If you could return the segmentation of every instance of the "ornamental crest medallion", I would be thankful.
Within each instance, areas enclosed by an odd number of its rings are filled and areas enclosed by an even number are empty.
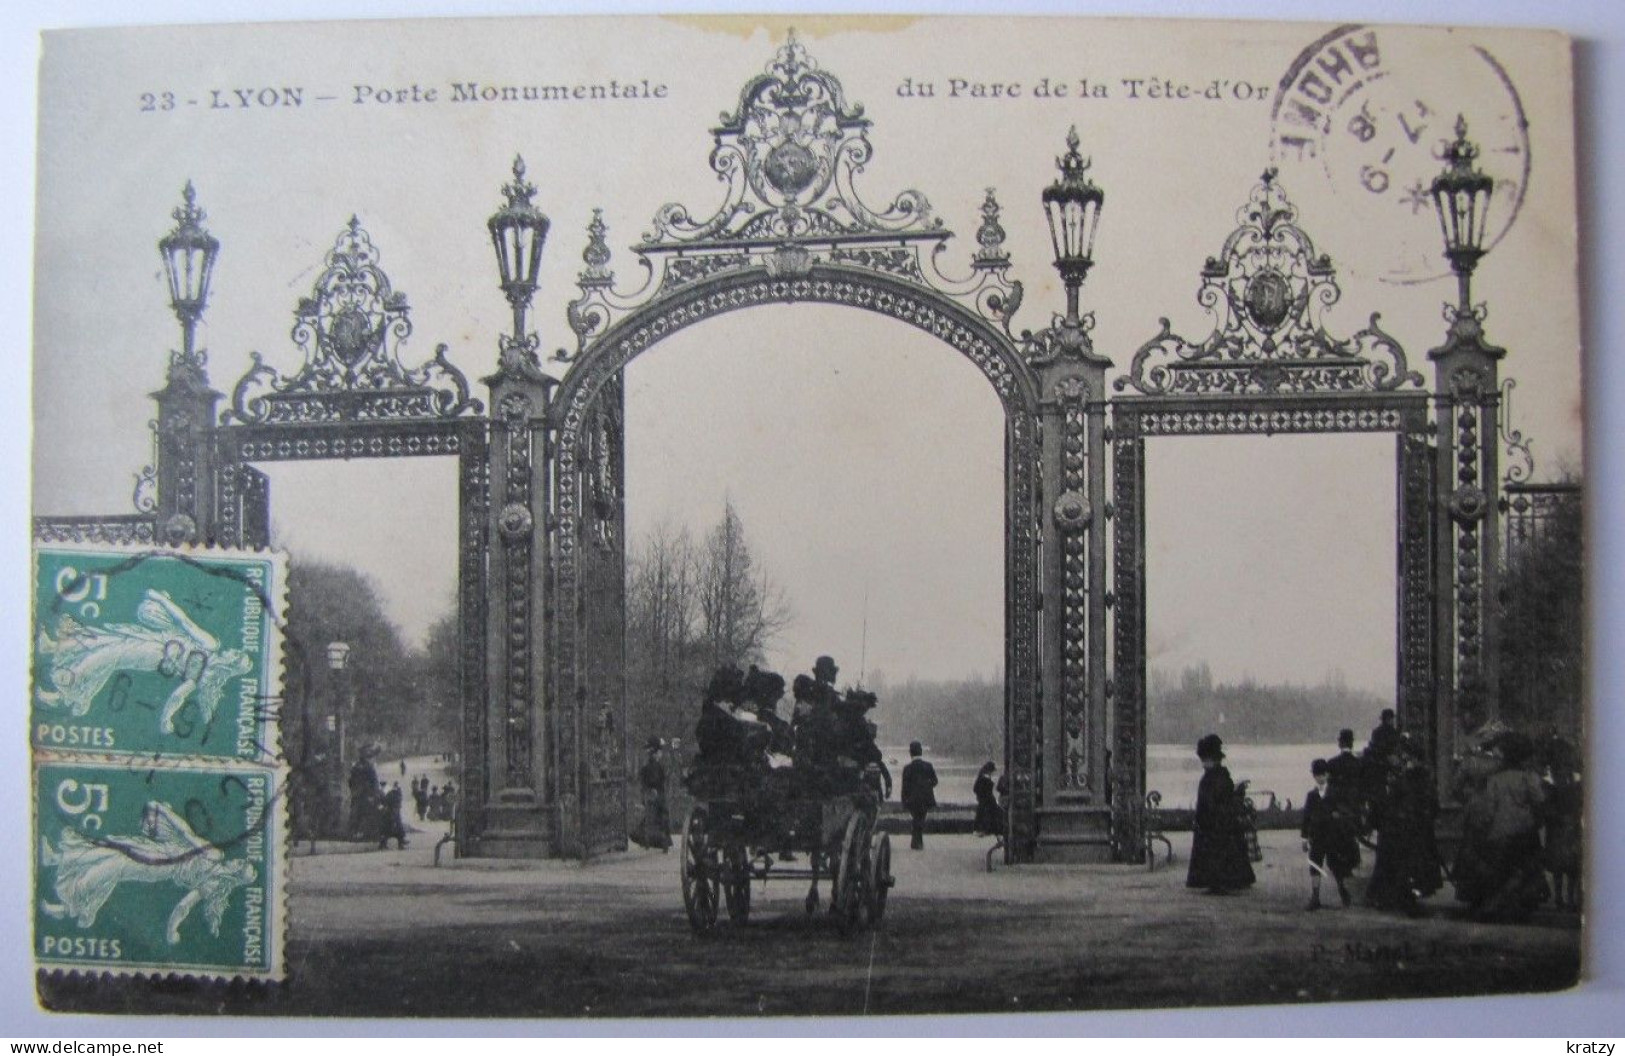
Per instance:
[[[1422,386],[1422,375],[1409,369],[1403,348],[1379,327],[1376,313],[1367,327],[1348,338],[1336,338],[1325,329],[1322,316],[1341,296],[1332,262],[1298,224],[1298,213],[1270,169],[1266,171],[1237,215],[1237,224],[1218,255],[1207,259],[1197,300],[1215,317],[1215,329],[1206,339],[1194,343],[1172,332],[1168,319],[1161,320],[1161,331],[1135,353],[1128,375],[1114,382],[1118,392],[1130,387],[1146,394],[1235,396],[1279,393],[1372,392]]]
[[[255,351],[251,367],[234,388],[231,407],[222,414],[222,423],[273,424],[453,417],[482,410],[481,402],[471,398],[465,377],[446,358],[447,346],[441,343],[430,361],[416,368],[406,368],[399,359],[400,348],[412,331],[406,294],[396,290],[380,266],[380,253],[354,215],[337,238],[309,295],[298,300],[291,337],[306,359],[300,371],[285,378]]]

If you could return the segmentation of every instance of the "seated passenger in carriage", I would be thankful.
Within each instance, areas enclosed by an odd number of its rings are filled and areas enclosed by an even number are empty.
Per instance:
[[[760,670],[753,664],[744,677],[743,696],[748,706],[754,712],[756,719],[767,726],[771,733],[768,750],[773,755],[787,757],[793,755],[794,737],[791,724],[778,715],[777,706],[784,694],[785,684],[783,677],[773,672]]]
[[[738,668],[729,665],[718,669],[710,681],[695,732],[699,756],[687,780],[688,787],[698,796],[738,794],[756,783],[767,766],[766,752],[773,735],[771,727],[757,720],[744,706],[746,698],[745,678]]]
[[[861,780],[881,799],[889,798],[892,786],[892,778],[884,763],[883,754],[876,743],[877,727],[865,714],[877,705],[877,695],[861,689],[850,689],[835,706],[836,726],[836,751],[837,765],[855,765],[861,773]]]

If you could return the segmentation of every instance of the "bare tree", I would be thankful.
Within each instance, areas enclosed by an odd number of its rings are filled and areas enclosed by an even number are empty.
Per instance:
[[[698,566],[698,594],[701,638],[709,668],[729,664],[740,666],[760,661],[769,643],[791,621],[791,610],[781,587],[774,584],[765,570],[757,570],[741,521],[731,502],[726,502],[722,521],[709,533]]]
[[[692,647],[697,616],[698,560],[692,538],[686,529],[676,529],[664,521],[655,527],[629,562],[627,607],[628,657],[634,670],[631,674],[645,685],[666,694],[686,680],[686,667]]]

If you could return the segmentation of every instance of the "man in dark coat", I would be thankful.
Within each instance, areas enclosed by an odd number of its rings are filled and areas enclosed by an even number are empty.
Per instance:
[[[938,782],[933,766],[922,758],[923,747],[920,741],[912,741],[909,747],[911,759],[902,772],[901,803],[910,813],[912,822],[910,848],[914,850],[923,849],[923,839],[925,820],[928,811],[936,805],[934,790]]]
[[[639,772],[639,783],[643,807],[643,818],[630,835],[632,841],[644,847],[669,852],[672,844],[666,798],[667,775],[662,759],[664,745],[658,736],[651,736],[646,743],[646,760]]]
[[[1368,746],[1368,751],[1371,756],[1384,760],[1390,759],[1400,746],[1400,732],[1396,725],[1396,714],[1393,709],[1383,709],[1380,715],[1379,725],[1372,729]]]
[[[402,816],[404,796],[397,781],[383,797],[381,836],[378,849],[386,849],[390,839],[396,839],[398,849],[404,849],[407,844],[404,820]]]
[[[1365,832],[1366,801],[1365,786],[1366,779],[1361,758],[1353,752],[1354,732],[1345,728],[1338,733],[1338,753],[1327,761],[1327,786],[1323,795],[1330,810],[1331,818],[1338,827],[1346,831],[1355,848],[1355,855],[1351,869],[1359,866],[1358,837]]]
[[[428,806],[428,791],[429,781],[426,776],[421,776],[412,782],[412,795],[418,820],[425,820]]]
[[[377,772],[373,761],[379,752],[375,746],[367,746],[362,749],[358,758],[351,768],[348,777],[350,796],[350,814],[348,832],[351,839],[369,840],[378,838],[381,799]]]
[[[1256,879],[1250,863],[1246,835],[1241,819],[1243,805],[1227,768],[1223,766],[1223,742],[1219,736],[1210,733],[1199,740],[1196,752],[1204,770],[1199,786],[1194,821],[1192,848],[1187,878],[1187,887],[1204,889],[1211,894],[1229,894],[1252,885]]]

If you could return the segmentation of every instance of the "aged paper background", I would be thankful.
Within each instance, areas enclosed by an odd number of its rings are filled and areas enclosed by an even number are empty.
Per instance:
[[[711,123],[779,42],[782,26],[672,19],[646,22],[439,23],[186,29],[58,36],[49,47],[39,134],[39,254],[35,262],[33,507],[42,514],[124,511],[133,471],[147,460],[145,389],[156,387],[172,333],[153,244],[184,180],[194,179],[224,249],[202,338],[217,388],[239,376],[253,348],[291,369],[287,314],[340,223],[357,210],[383,252],[385,268],[413,300],[417,354],[444,340],[471,378],[494,366],[494,336],[507,314],[494,284],[483,226],[514,150],[524,153],[553,227],[533,318],[547,348],[567,344],[562,307],[572,293],[585,217],[602,204],[623,282],[636,283],[628,252],[658,205],[675,200],[706,216],[720,193],[705,163]],[[1109,204],[1084,304],[1097,312],[1096,346],[1123,364],[1165,313],[1190,336],[1205,334],[1205,316],[1192,297],[1201,260],[1216,250],[1260,168],[1271,162],[1269,103],[1233,100],[1202,106],[1126,96],[1123,78],[1274,83],[1319,27],[1257,24],[1238,37],[1200,25],[990,20],[977,27],[894,18],[854,26],[795,18],[812,54],[867,110],[876,155],[860,185],[875,205],[907,187],[921,189],[960,237],[952,246],[964,270],[983,186],[998,187],[1016,273],[1029,287],[1020,326],[1040,327],[1060,301],[1035,205],[1067,126],[1076,122]],[[1490,303],[1489,336],[1512,351],[1504,370],[1519,379],[1514,424],[1536,440],[1543,469],[1580,456],[1580,344],[1566,46],[1562,39],[1482,31],[1472,37],[1504,63],[1529,115],[1534,174],[1517,222],[1480,269],[1474,298]],[[1331,316],[1334,332],[1351,333],[1376,309],[1420,369],[1443,328],[1437,314],[1449,284],[1385,282],[1388,249],[1437,239],[1431,216],[1408,225],[1350,208],[1348,188],[1317,184],[1288,170],[1284,177],[1308,229],[1341,266],[1342,303]],[[534,82],[542,69],[548,82],[644,81],[668,85],[666,99],[619,103],[353,103],[356,87]],[[903,80],[1033,83],[1044,77],[1109,84],[1108,100],[902,98]],[[232,88],[300,84],[303,106],[231,112]],[[201,98],[225,91],[228,110],[211,114],[140,112],[143,91]],[[808,319],[818,342],[859,343],[893,337],[834,312]],[[672,370],[658,399],[684,402],[707,385],[694,371]],[[846,432],[854,461],[878,445],[859,424]],[[1418,63],[1413,74],[1423,86],[1440,73]]]

